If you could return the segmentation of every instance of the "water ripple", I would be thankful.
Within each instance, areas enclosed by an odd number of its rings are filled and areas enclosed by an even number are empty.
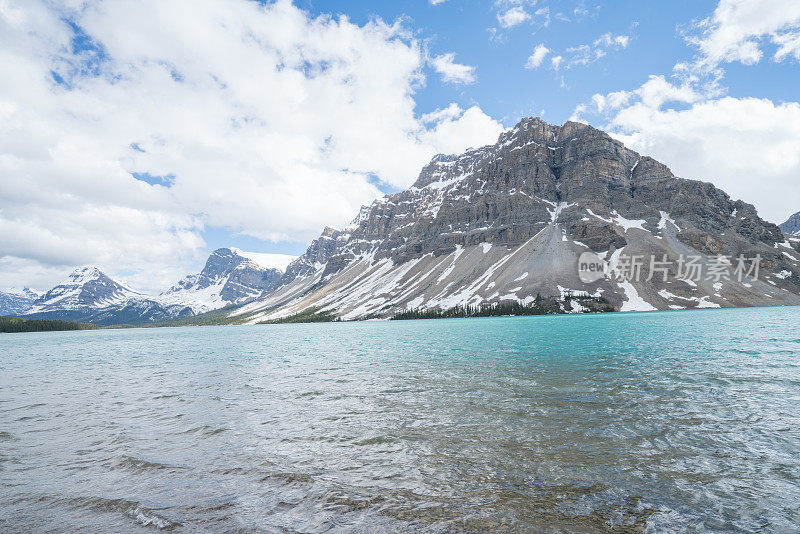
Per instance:
[[[800,341],[796,335],[798,308],[573,317],[547,317],[369,323],[92,331],[0,337],[0,532],[122,531],[239,532],[717,532],[789,532],[800,523],[796,503],[800,501]]]

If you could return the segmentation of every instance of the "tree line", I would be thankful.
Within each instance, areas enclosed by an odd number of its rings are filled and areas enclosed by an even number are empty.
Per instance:
[[[0,333],[16,333],[33,332],[56,331],[87,330],[97,329],[98,327],[94,325],[69,321],[64,321],[41,319],[27,319],[12,317],[0,317]]]

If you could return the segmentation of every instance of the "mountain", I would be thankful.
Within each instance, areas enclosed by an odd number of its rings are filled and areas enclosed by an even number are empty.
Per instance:
[[[232,248],[221,248],[211,253],[201,273],[189,275],[158,297],[158,301],[165,305],[179,305],[189,307],[194,315],[236,304],[240,304],[251,301],[274,289],[283,276],[282,270],[258,264],[258,260],[269,261],[268,255],[251,254]]]
[[[343,229],[327,228],[287,270],[276,291],[232,313],[252,323],[315,310],[333,314],[343,319],[384,318],[404,309],[445,309],[456,306],[510,302],[531,303],[538,295],[559,297],[576,291],[604,297],[621,311],[800,304],[798,241],[788,241],[777,226],[761,219],[753,206],[733,199],[712,184],[675,177],[665,165],[629,149],[600,130],[573,121],[557,127],[531,117],[501,135],[496,144],[449,156],[438,155],[425,167],[412,187],[364,206],[352,224]],[[603,264],[599,279],[584,283],[579,273],[579,261],[585,254]],[[701,269],[702,277],[686,276],[686,259]],[[760,256],[758,276],[742,277],[744,265],[751,268]],[[641,277],[624,276],[639,256]],[[722,256],[750,261],[721,268]],[[650,265],[649,257],[663,262]]]
[[[285,266],[288,256],[244,252],[234,248],[222,248],[212,252],[201,273],[189,275],[159,296],[149,296],[113,279],[95,267],[85,267],[75,270],[66,280],[43,295],[14,293],[0,293],[0,310],[10,315],[24,315],[29,318],[75,321],[95,324],[103,326],[125,324],[135,325],[168,321],[252,301],[276,287],[284,272],[272,265]]]
[[[132,299],[137,299],[146,297],[142,293],[138,292],[123,284],[114,280],[95,267],[84,267],[74,270],[65,281],[48,291],[36,301],[31,309],[27,313],[41,313],[55,311],[87,309],[100,309],[122,304]]]
[[[785,234],[793,236],[800,236],[800,211],[792,216],[784,223],[779,227]]]
[[[76,321],[100,325],[127,324],[140,324],[149,322],[162,321],[187,314],[182,307],[166,307],[145,295],[110,277],[95,267],[82,267],[70,274],[67,280],[51,289],[34,302],[24,313],[25,318]]]
[[[23,290],[9,289],[4,291],[0,291],[0,316],[15,316],[23,313],[32,306],[33,302],[39,298],[40,294],[28,288],[21,289]]]
[[[189,275],[159,296],[149,296],[113,279],[95,267],[86,267],[75,270],[66,280],[35,300],[17,305],[16,314],[32,318],[77,321],[105,326],[123,324],[135,325],[168,321],[251,301],[276,287],[283,275],[282,270],[261,264],[278,264],[285,260],[285,256],[251,253],[232,248],[222,248],[212,252],[201,273]]]

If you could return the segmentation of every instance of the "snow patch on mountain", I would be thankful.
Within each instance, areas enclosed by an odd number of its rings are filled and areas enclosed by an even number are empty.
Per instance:
[[[284,272],[290,263],[291,264],[298,257],[286,254],[266,253],[249,252],[233,247],[228,248],[233,252],[241,256],[251,260],[261,267],[267,269],[276,269]]]

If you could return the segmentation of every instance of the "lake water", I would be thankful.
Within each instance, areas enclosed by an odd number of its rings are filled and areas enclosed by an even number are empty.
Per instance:
[[[276,532],[482,532],[797,531],[800,516],[800,308],[605,315],[95,331],[0,335],[0,532]]]

